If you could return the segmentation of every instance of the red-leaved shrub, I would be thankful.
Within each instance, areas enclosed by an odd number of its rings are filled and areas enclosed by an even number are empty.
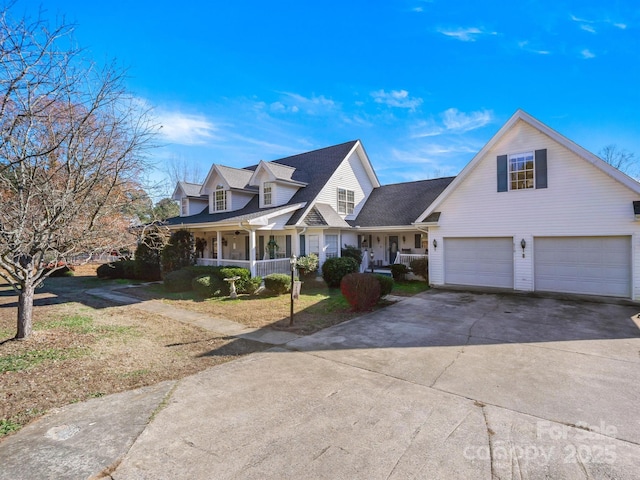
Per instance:
[[[372,309],[378,302],[381,296],[381,288],[380,283],[376,277],[370,274],[358,273],[351,273],[343,277],[340,285],[341,291],[343,295],[352,307],[354,311],[367,311]]]

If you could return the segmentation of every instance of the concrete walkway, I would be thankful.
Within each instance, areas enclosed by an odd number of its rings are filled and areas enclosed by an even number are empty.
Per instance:
[[[640,468],[640,417],[636,414],[640,390],[640,331],[634,322],[640,307],[519,296],[430,291],[306,337],[204,371],[174,383],[166,382],[143,392],[128,392],[66,407],[43,418],[0,443],[0,479],[45,478],[86,479],[89,473],[117,480],[136,479],[475,479],[637,479]],[[122,435],[115,439],[113,428]]]
[[[128,305],[140,310],[169,318],[173,320],[197,326],[206,330],[228,336],[236,337],[273,345],[282,345],[301,337],[291,332],[273,330],[268,328],[250,328],[236,322],[220,318],[214,318],[209,315],[176,307],[157,300],[141,300],[115,289],[98,288],[87,290],[87,294],[101,298],[120,305]],[[121,291],[124,287],[117,287]]]

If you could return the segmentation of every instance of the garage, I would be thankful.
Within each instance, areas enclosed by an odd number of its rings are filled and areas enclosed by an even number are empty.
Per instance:
[[[455,285],[485,286],[507,288],[513,288],[514,284],[513,277],[513,237],[500,237],[498,238],[444,238],[444,253],[445,283]]]
[[[535,290],[624,297],[631,297],[631,236],[602,237],[538,237],[534,239],[534,270]]]

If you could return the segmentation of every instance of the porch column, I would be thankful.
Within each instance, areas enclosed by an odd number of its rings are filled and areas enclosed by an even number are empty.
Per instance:
[[[249,230],[249,257],[251,277],[255,277],[257,273],[256,262],[256,255],[257,241],[256,243],[257,238],[255,230]]]
[[[221,231],[217,229],[216,233],[217,237],[217,253],[218,253],[217,257],[216,265],[220,266],[219,259],[220,261],[223,257],[222,235]]]

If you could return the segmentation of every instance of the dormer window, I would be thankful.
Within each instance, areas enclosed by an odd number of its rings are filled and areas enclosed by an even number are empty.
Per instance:
[[[183,197],[181,200],[181,216],[188,216],[189,212],[189,201],[187,197]]]
[[[355,196],[353,190],[349,190],[338,188],[337,197],[337,205],[339,214],[344,214],[348,215],[353,213],[355,205]]]
[[[263,196],[262,194],[263,200],[263,206],[269,206],[273,205],[274,182],[264,182],[263,185]]]
[[[217,185],[214,194],[214,211],[218,212],[227,211],[227,191],[225,190],[223,185]]]

